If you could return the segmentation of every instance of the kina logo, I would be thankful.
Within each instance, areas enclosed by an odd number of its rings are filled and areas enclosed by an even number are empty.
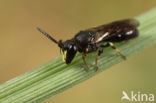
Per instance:
[[[134,101],[138,102],[137,101],[141,102],[139,101],[144,102],[153,102],[154,100],[154,94],[150,93],[144,93],[131,91],[129,94],[124,91],[122,91],[122,95],[124,96],[121,97],[121,101],[127,101],[125,100],[133,102],[132,101],[136,102]]]

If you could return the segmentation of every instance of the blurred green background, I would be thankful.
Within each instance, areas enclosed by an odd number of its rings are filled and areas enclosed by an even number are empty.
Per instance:
[[[0,83],[4,83],[4,82],[21,74],[25,72],[33,69],[60,55],[59,53],[59,49],[56,45],[39,33],[36,29],[36,27],[40,27],[52,35],[57,39],[61,39],[65,40],[70,38],[74,36],[79,30],[88,28],[110,22],[115,20],[127,18],[132,18],[138,15],[147,11],[156,6],[156,0],[87,0],[55,0],[57,1],[51,0],[0,0],[0,48],[1,46],[0,55]],[[49,99],[44,102],[47,103],[111,103],[121,103],[122,91],[125,90],[128,94],[132,91],[144,93],[152,93],[156,95],[156,84],[155,80],[156,76],[156,46],[154,45],[131,57],[127,60],[121,63],[110,68],[88,80]]]

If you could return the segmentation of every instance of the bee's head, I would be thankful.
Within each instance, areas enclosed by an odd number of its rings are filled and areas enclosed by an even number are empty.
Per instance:
[[[58,44],[59,48],[60,46],[62,56],[62,60],[67,64],[71,63],[71,62],[75,56],[77,51],[77,48],[75,44],[72,40],[68,40],[62,43],[61,39]]]
[[[77,51],[77,48],[73,40],[68,40],[64,42],[61,41],[63,40],[58,41],[56,40],[47,33],[41,29],[37,27],[38,32],[39,31],[48,38],[55,43],[58,44],[59,48],[60,46],[63,61],[67,63],[66,64],[72,63],[71,62],[75,56]]]

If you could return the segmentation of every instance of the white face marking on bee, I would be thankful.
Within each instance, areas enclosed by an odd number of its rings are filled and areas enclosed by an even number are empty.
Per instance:
[[[126,35],[130,35],[134,32],[131,30],[127,32],[126,31]]]
[[[100,41],[110,33],[108,32],[107,32],[101,36],[96,42],[99,42]]]

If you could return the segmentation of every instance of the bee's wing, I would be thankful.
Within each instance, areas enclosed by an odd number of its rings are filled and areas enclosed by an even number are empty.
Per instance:
[[[122,29],[125,27],[129,26],[138,27],[139,26],[139,22],[135,19],[124,19],[126,20],[121,20],[112,22],[108,24],[102,25],[95,27],[87,29],[85,30],[90,31],[96,31],[94,32],[98,31],[96,32],[104,31],[108,31],[109,29],[110,32],[116,30],[115,28]]]
[[[108,24],[95,27],[88,29],[86,30],[91,31],[93,31],[98,33],[97,35],[96,42],[98,42],[103,41],[119,34],[121,34],[121,32],[126,32],[137,27],[138,25],[139,27],[139,22],[137,20],[133,19],[124,19],[126,20],[121,20],[113,22]]]

